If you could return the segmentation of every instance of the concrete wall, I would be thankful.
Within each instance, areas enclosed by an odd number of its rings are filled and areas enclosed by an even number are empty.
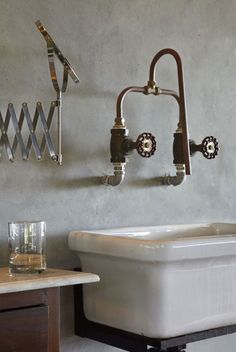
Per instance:
[[[235,28],[236,2],[231,0],[38,0],[0,0],[0,105],[2,113],[6,113],[7,103],[13,102],[18,113],[22,102],[27,101],[33,112],[35,101],[41,100],[46,107],[55,97],[49,78],[45,42],[33,23],[39,18],[79,73],[82,83],[78,86],[70,82],[68,92],[63,101],[63,146],[64,162],[62,167],[57,167],[46,155],[42,163],[35,162],[33,154],[29,163],[21,161],[19,154],[12,165],[4,154],[1,163],[0,183],[1,187],[0,226],[0,266],[7,265],[7,221],[19,219],[45,219],[47,223],[48,265],[71,268],[78,264],[78,259],[68,250],[67,235],[70,230],[103,228],[121,226],[189,223],[219,221],[235,222],[236,196],[235,180],[236,168],[235,157],[236,99],[236,45]],[[105,187],[99,184],[99,176],[112,170],[109,153],[110,130],[115,116],[115,105],[117,94],[128,85],[143,85],[147,82],[149,64],[155,53],[165,47],[172,47],[181,54],[185,73],[187,105],[190,137],[199,142],[207,135],[216,135],[221,143],[220,157],[213,161],[208,161],[199,155],[192,159],[193,172],[184,185],[174,188],[156,187],[154,182],[149,179],[172,171],[172,137],[177,121],[177,108],[175,102],[166,97],[129,96],[124,107],[130,134],[135,137],[141,132],[149,130],[158,138],[158,153],[148,161],[134,154],[130,159],[124,184],[118,188]],[[111,351],[111,347],[73,337],[72,289],[63,289],[62,294],[62,351]],[[216,352],[225,350],[233,352],[236,337],[231,336],[189,345],[188,352]],[[166,88],[176,88],[175,66],[172,58],[165,58],[158,74],[160,85]]]

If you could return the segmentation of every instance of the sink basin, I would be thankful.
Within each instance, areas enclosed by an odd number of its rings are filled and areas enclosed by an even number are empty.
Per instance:
[[[167,338],[227,325],[236,324],[236,224],[214,223],[210,224],[180,225],[124,228],[88,231],[74,231],[69,234],[69,248],[78,254],[84,271],[97,273],[102,281],[93,285],[84,287],[84,309],[86,317],[90,320],[120,329],[153,338]]]

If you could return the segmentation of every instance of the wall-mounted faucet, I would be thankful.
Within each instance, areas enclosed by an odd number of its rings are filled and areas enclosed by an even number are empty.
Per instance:
[[[206,137],[200,145],[196,145],[193,141],[189,141],[188,134],[187,118],[186,113],[184,84],[182,64],[179,54],[173,49],[168,48],[162,50],[155,55],[150,65],[149,78],[146,86],[142,87],[131,86],[123,90],[118,97],[116,107],[116,115],[115,124],[111,130],[111,141],[110,145],[111,157],[111,161],[114,167],[114,175],[108,175],[103,177],[102,182],[107,185],[117,186],[123,181],[125,175],[126,155],[134,149],[143,157],[149,157],[153,155],[156,150],[156,141],[154,136],[148,132],[141,133],[135,142],[128,137],[129,132],[126,126],[125,119],[123,115],[123,106],[124,98],[131,92],[157,96],[162,95],[172,96],[177,101],[179,108],[179,119],[176,130],[174,134],[173,153],[174,158],[173,162],[176,168],[176,176],[165,175],[161,178],[163,185],[178,185],[185,181],[186,175],[191,175],[191,168],[190,157],[197,151],[201,151],[208,160],[214,158],[218,153],[218,142],[213,136]],[[177,65],[178,85],[178,93],[173,90],[160,88],[157,84],[155,78],[155,73],[157,64],[160,58],[168,54],[173,56]]]

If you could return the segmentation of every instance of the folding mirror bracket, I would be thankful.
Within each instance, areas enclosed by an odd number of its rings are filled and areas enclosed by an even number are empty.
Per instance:
[[[4,120],[0,111],[0,157],[2,156],[3,148],[5,148],[7,155],[10,161],[14,161],[16,150],[19,143],[20,150],[23,160],[28,160],[30,155],[31,147],[33,147],[37,160],[41,160],[46,146],[47,146],[51,159],[61,165],[62,163],[62,145],[61,141],[62,117],[62,93],[66,92],[68,81],[68,75],[75,83],[79,83],[79,78],[70,64],[40,21],[34,22],[46,41],[47,47],[47,53],[51,80],[54,88],[57,94],[57,99],[51,102],[51,104],[48,115],[46,119],[41,102],[37,102],[33,119],[31,118],[27,103],[23,103],[19,118],[17,118],[13,104],[9,103],[6,115]],[[57,137],[57,150],[56,152],[49,132],[54,114],[56,109],[57,113],[57,124],[58,128]],[[55,64],[55,54],[63,66],[63,81],[61,87],[58,82]],[[22,134],[22,128],[25,119],[26,121],[29,132],[27,143],[24,142]],[[41,142],[37,139],[36,131],[38,120],[41,121],[43,136]],[[8,129],[11,121],[15,135],[11,145],[8,135]]]

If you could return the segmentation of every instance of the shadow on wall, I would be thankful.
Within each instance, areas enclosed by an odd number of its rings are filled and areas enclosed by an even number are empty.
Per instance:
[[[72,270],[75,268],[80,266],[80,262],[78,256],[73,253],[73,252],[69,250],[68,243],[68,233],[64,233],[55,235],[49,234],[47,234],[46,241],[46,255],[47,267],[54,267],[62,269],[68,269]]]
[[[54,179],[53,182],[53,186],[56,188],[63,189],[61,188],[68,189],[83,188],[96,187],[100,185],[102,185],[101,182],[101,177],[95,176],[89,176],[87,177],[78,178],[64,179],[65,178],[58,180]]]
[[[64,178],[59,180],[54,178],[52,186],[59,189],[73,189],[77,188],[77,189],[97,187],[99,186],[107,188],[114,188],[111,186],[109,186],[102,184],[102,175],[98,176],[89,176],[87,177],[66,179]],[[134,188],[140,188],[163,187],[168,187],[165,185],[163,185],[163,178],[161,175],[160,177],[146,178],[147,179],[139,178],[133,179],[130,181],[123,182],[125,183],[119,186],[121,187],[125,187],[126,186]]]
[[[154,187],[165,186],[164,184],[163,186],[163,177],[161,176],[159,177],[155,177],[143,179],[139,178],[131,180],[133,181],[128,181],[127,183],[129,187],[136,188],[150,187]]]

